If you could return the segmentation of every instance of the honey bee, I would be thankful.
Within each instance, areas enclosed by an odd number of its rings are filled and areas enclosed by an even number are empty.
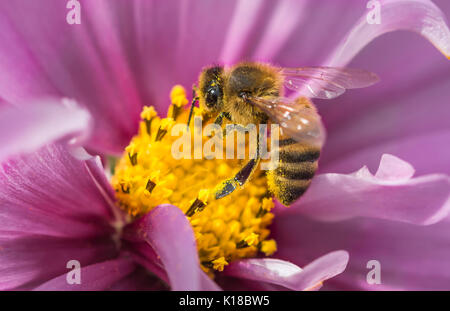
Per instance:
[[[310,98],[331,99],[341,95],[347,89],[367,87],[377,82],[379,77],[370,72],[358,69],[325,67],[280,68],[257,62],[242,62],[228,69],[222,66],[211,66],[204,69],[199,76],[197,94],[192,103],[190,121],[194,104],[198,100],[200,106],[210,115],[215,117],[215,123],[221,125],[224,120],[236,125],[263,124],[270,122],[279,124],[281,131],[279,142],[279,162],[277,168],[267,172],[269,190],[283,204],[288,206],[305,193],[318,167],[318,161],[325,138],[325,132],[319,115]],[[235,176],[225,181],[215,194],[217,200],[230,194],[239,186],[244,185],[259,162],[260,156],[258,151],[256,157],[248,161]],[[294,92],[295,96],[284,97],[284,88]]]

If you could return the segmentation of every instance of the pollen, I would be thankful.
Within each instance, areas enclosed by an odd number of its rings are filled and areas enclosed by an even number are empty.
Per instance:
[[[229,264],[228,263],[225,259],[224,257],[220,257],[212,262],[213,263],[213,267],[214,269],[219,271],[223,271],[224,267]]]
[[[262,242],[261,245],[261,250],[266,256],[270,256],[277,250],[276,241],[272,239],[273,240],[267,240]]]
[[[157,114],[153,107],[149,107],[147,106],[143,108],[143,110],[140,115],[143,120],[150,120],[157,115]]]
[[[249,181],[229,195],[219,199],[215,199],[214,191],[223,181],[233,177],[245,163],[245,160],[231,159],[209,159],[192,157],[188,158],[177,158],[172,155],[172,144],[184,134],[172,135],[172,130],[176,124],[187,124],[188,114],[186,92],[181,86],[175,86],[170,93],[171,104],[165,118],[159,117],[153,107],[144,107],[141,114],[141,120],[138,134],[134,136],[116,165],[111,182],[115,190],[118,206],[133,218],[141,217],[160,204],[170,204],[182,210],[191,224],[196,241],[201,268],[213,278],[215,271],[221,271],[230,263],[238,259],[272,255],[276,250],[276,242],[269,238],[270,234],[269,226],[274,216],[271,212],[274,204],[268,190],[265,172],[258,168],[253,173]],[[194,108],[194,116],[202,118],[205,127],[209,119],[200,108]],[[192,147],[194,144],[194,122],[191,122],[189,130],[192,135]],[[212,137],[200,134],[203,144]],[[194,147],[189,151],[194,154]]]

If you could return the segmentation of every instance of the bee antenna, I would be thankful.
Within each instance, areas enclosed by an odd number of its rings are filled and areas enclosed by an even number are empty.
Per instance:
[[[198,97],[194,96],[196,95],[195,89],[193,89],[192,92],[192,99],[189,115],[187,126],[189,130],[189,128],[190,122],[192,118],[193,110],[194,110],[195,102],[198,101]]]

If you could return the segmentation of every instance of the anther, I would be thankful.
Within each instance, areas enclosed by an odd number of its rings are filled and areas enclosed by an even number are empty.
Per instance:
[[[141,113],[141,118],[144,120],[146,128],[146,131],[148,135],[151,135],[151,125],[152,121],[157,114],[153,107],[151,107],[153,106],[147,107],[148,106],[144,107],[142,112]]]
[[[196,199],[192,204],[186,213],[186,216],[190,217],[194,215],[197,212],[199,212],[203,210],[206,205],[206,204],[201,201],[198,199]]]
[[[128,153],[128,156],[131,164],[134,166],[137,164],[137,154],[136,149],[137,149],[135,144],[133,143],[132,143],[126,147],[125,149]]]
[[[236,243],[236,247],[237,249],[244,248],[248,247],[249,246],[247,242],[243,240],[239,241],[241,242]]]
[[[156,133],[155,141],[159,141],[164,137],[167,132],[167,130],[164,130],[160,127],[158,130],[157,135]]]
[[[134,166],[137,164],[137,153],[131,154],[132,153],[128,153],[128,156],[131,164]]]
[[[255,216],[255,217],[259,218],[262,217],[270,211],[274,206],[274,204],[271,198],[264,198],[262,204],[262,205],[259,210]]]
[[[261,206],[260,208],[255,216],[257,218],[263,217],[267,212],[268,211],[264,210]]]
[[[174,105],[172,105],[172,116],[171,116],[175,121],[181,111],[181,107]]]
[[[124,180],[122,180],[119,184],[122,192],[128,194],[130,191],[130,183]]]
[[[204,266],[208,268],[213,268],[213,266],[214,266],[212,261],[203,261],[200,263]]]
[[[156,141],[160,141],[166,134],[168,130],[172,127],[175,122],[174,119],[170,118],[166,118],[161,120],[160,126],[156,135],[155,140]]]
[[[185,215],[189,217],[193,216],[196,212],[200,212],[203,211],[204,207],[206,206],[209,195],[209,190],[205,189],[203,189],[199,191],[198,199],[197,197],[194,202],[191,205],[185,214]]]
[[[146,128],[146,131],[149,136],[151,135],[151,125],[153,118],[148,120],[146,119],[144,120]]]
[[[125,184],[120,184],[120,185],[122,192],[128,194],[130,192],[130,188],[128,187],[125,188]]]
[[[151,193],[155,187],[156,185],[156,183],[155,183],[149,179],[146,185],[146,190]]]
[[[243,248],[251,246],[258,242],[258,237],[260,236],[256,234],[252,232],[252,233],[236,244],[236,248]]]

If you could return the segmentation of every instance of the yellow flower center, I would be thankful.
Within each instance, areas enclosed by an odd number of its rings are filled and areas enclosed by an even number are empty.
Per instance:
[[[277,250],[275,240],[268,239],[270,232],[268,228],[274,216],[270,211],[274,205],[268,191],[265,173],[258,168],[252,175],[251,179],[241,188],[221,199],[214,199],[214,189],[224,181],[237,173],[244,163],[243,160],[215,159],[175,159],[172,155],[172,144],[181,136],[171,136],[171,129],[177,123],[187,124],[189,111],[185,107],[188,102],[185,91],[181,86],[175,86],[171,93],[171,105],[168,112],[168,117],[161,119],[152,107],[144,107],[141,116],[142,120],[138,134],[132,139],[123,156],[117,164],[111,181],[120,207],[133,217],[139,217],[149,212],[158,205],[165,203],[174,205],[183,211],[191,224],[195,235],[200,260],[203,270],[213,277],[213,270],[222,271],[231,261],[241,258],[254,257],[261,253],[269,256]],[[195,108],[194,115],[207,122],[205,115],[200,108]],[[203,143],[212,138],[202,134],[201,138]],[[190,123],[190,132],[194,132],[194,122]]]

